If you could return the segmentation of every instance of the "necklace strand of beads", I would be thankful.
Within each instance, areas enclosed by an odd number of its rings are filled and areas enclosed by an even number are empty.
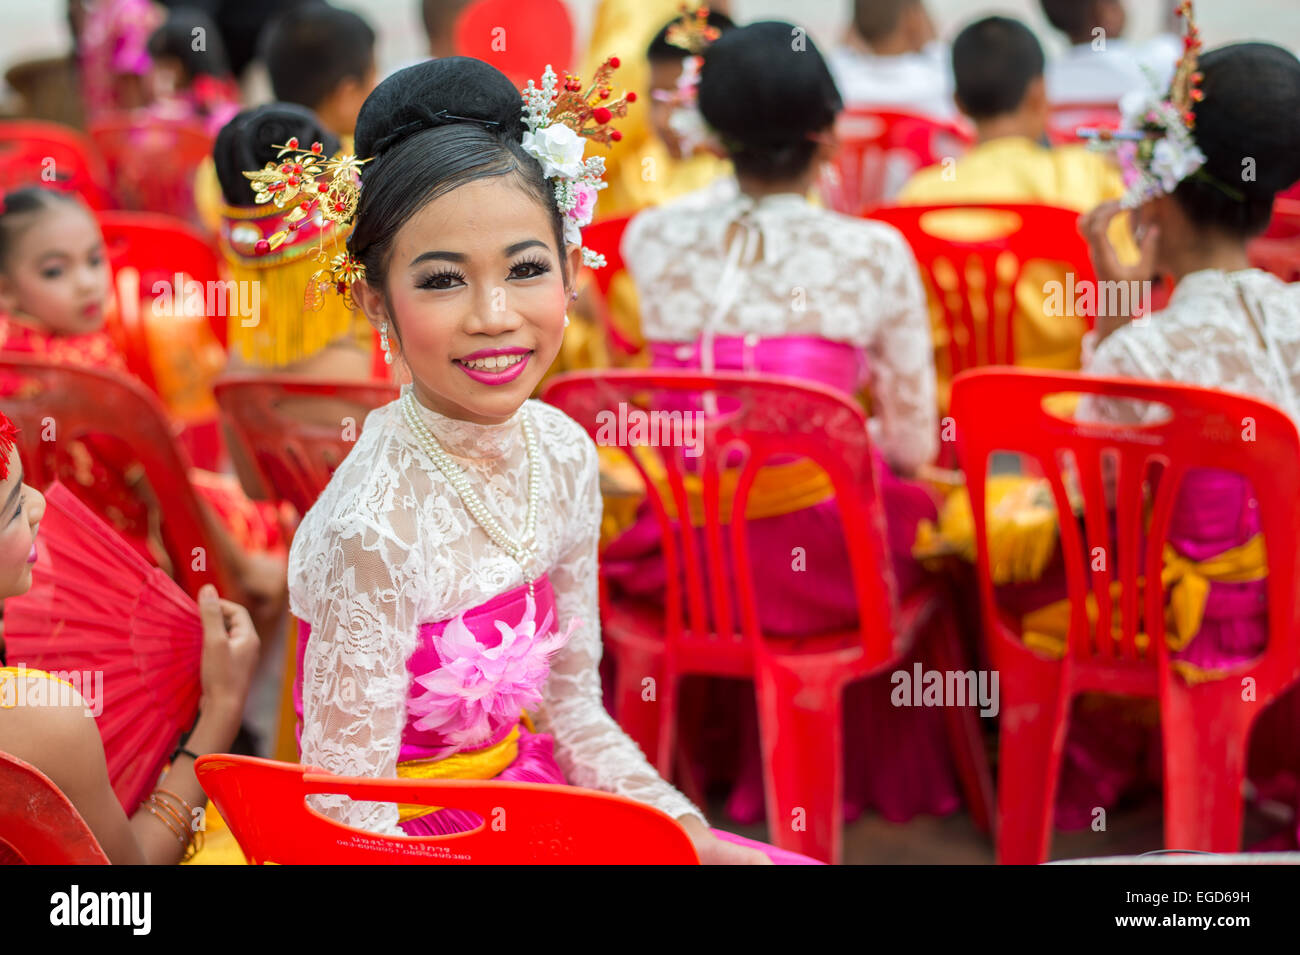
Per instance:
[[[529,572],[528,562],[536,557],[535,546],[536,519],[540,492],[540,475],[537,439],[530,417],[526,410],[520,416],[529,470],[527,510],[523,535],[519,541],[511,539],[471,486],[464,471],[441,446],[419,415],[413,392],[407,391],[402,400],[404,416],[423,449],[449,482],[470,514],[489,537],[519,565],[530,595],[534,595],[534,581]]]

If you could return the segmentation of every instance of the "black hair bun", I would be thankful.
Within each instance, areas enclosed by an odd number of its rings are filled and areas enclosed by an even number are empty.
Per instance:
[[[227,204],[234,206],[250,206],[255,203],[250,181],[242,172],[262,169],[267,163],[276,160],[278,151],[274,147],[296,137],[305,150],[314,142],[322,142],[326,156],[335,154],[341,147],[338,138],[324,128],[314,113],[302,106],[277,102],[242,111],[221,129],[214,143],[213,156],[217,177]]]
[[[798,27],[782,21],[762,21],[724,32],[705,52],[700,77],[698,106],[709,125],[731,140],[748,145],[778,145],[796,141],[831,126],[843,103],[826,63],[810,37]]]
[[[409,67],[389,76],[372,91],[362,106],[356,125],[355,136],[357,155],[362,158],[375,158],[400,140],[421,130],[468,120],[482,125],[496,134],[521,142],[524,131],[522,94],[501,71],[483,61],[470,57],[454,56],[432,60]]]
[[[1207,158],[1205,170],[1223,183],[1240,190],[1250,199],[1268,199],[1300,180],[1300,123],[1295,119],[1300,111],[1300,61],[1289,51],[1268,43],[1241,43],[1222,47],[1203,54],[1199,61],[1205,98],[1195,106],[1196,125],[1191,135]],[[1246,174],[1253,169],[1253,179]]]

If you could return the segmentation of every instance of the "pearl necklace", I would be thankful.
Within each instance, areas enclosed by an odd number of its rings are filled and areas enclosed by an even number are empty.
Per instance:
[[[425,451],[452,486],[467,509],[487,535],[519,565],[531,594],[533,590],[533,581],[528,572],[527,562],[536,557],[535,542],[536,519],[540,490],[537,441],[530,417],[526,410],[520,417],[529,468],[529,495],[525,525],[522,539],[518,541],[511,539],[470,485],[464,471],[457,465],[440,445],[416,411],[416,401],[412,391],[407,391],[402,400],[404,416]]]

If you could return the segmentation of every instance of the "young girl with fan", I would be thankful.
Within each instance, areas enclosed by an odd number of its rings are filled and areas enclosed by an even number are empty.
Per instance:
[[[24,355],[52,362],[128,374],[126,363],[105,327],[110,277],[103,238],[92,214],[75,195],[37,187],[26,187],[7,193],[0,202],[0,354]],[[233,480],[197,468],[190,471],[191,483],[216,516],[214,526],[222,536],[224,556],[251,598],[257,599],[268,622],[278,617],[284,598],[284,546],[274,510],[248,500]],[[101,511],[146,558],[167,569],[171,563],[156,536],[164,502],[148,502],[131,448],[109,436],[95,436],[94,440],[74,446],[70,460],[76,471],[64,479],[94,489]],[[0,381],[0,391],[17,386],[14,382]]]
[[[195,776],[193,756],[227,751],[237,733],[251,677],[258,658],[258,640],[247,612],[237,604],[220,599],[209,585],[201,591],[198,606],[203,632],[200,714],[191,734],[152,794],[128,818],[110,780],[101,737],[87,702],[68,684],[57,689],[33,687],[35,682],[55,680],[49,674],[19,666],[5,667],[5,640],[0,640],[0,704],[0,751],[32,764],[52,780],[82,816],[111,862],[118,864],[176,864],[193,845],[195,808],[205,805],[206,797]],[[45,513],[45,500],[39,491],[23,483],[23,468],[14,442],[15,426],[0,413],[0,599],[18,597],[32,587],[37,529]],[[0,838],[0,864],[14,860]],[[21,705],[21,700],[48,700],[48,705]]]
[[[528,399],[560,347],[568,298],[580,262],[578,225],[590,215],[601,163],[583,157],[583,141],[550,98],[585,114],[582,132],[607,143],[612,131],[600,120],[622,115],[624,100],[604,99],[599,110],[579,108],[576,78],[521,96],[504,75],[481,61],[453,56],[402,70],[381,84],[364,104],[356,129],[362,173],[354,227],[335,273],[413,377],[396,401],[369,414],[357,443],[299,527],[290,555],[290,606],[302,623],[298,665],[302,761],[345,775],[472,778],[567,783],[628,795],[680,820],[706,862],[766,862],[765,854],[711,833],[699,811],[656,772],[603,708],[597,668],[601,654],[596,561],[601,508],[595,445],[579,426],[552,407]],[[341,823],[392,835],[456,832],[478,823],[465,813],[321,796],[313,805]],[[596,76],[595,86],[608,88],[613,59]]]

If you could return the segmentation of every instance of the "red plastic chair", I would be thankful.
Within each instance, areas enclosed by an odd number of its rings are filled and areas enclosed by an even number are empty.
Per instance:
[[[841,113],[836,129],[840,144],[832,175],[824,177],[820,185],[823,199],[829,207],[846,214],[857,215],[874,205],[893,199],[916,170],[938,163],[946,157],[960,157],[973,143],[973,135],[966,127],[909,113],[852,108]]]
[[[1118,130],[1122,123],[1122,115],[1117,104],[1112,103],[1058,105],[1052,108],[1048,123],[1048,136],[1053,145],[1079,144],[1084,141],[1077,136],[1078,128],[1094,128],[1112,130]]]
[[[1266,270],[1289,282],[1300,281],[1300,198],[1281,195],[1274,202],[1273,215],[1268,229],[1265,233],[1248,244],[1248,255],[1252,266]]]
[[[531,78],[537,85],[548,63],[558,74],[573,68],[574,30],[567,6],[560,0],[476,0],[461,11],[454,26],[454,47],[458,55],[470,56],[488,62],[502,71],[518,88],[523,88]],[[589,82],[591,77],[583,77],[584,82]]]
[[[340,382],[319,381],[287,375],[231,375],[218,382],[213,390],[224,419],[242,456],[253,465],[264,490],[290,502],[301,514],[309,510],[344,457],[351,451],[368,412],[397,398],[398,386],[386,383]]]
[[[790,820],[795,809],[805,810],[807,831],[770,823],[770,840],[779,847],[831,862],[841,856],[843,761],[843,694],[847,683],[897,666],[896,637],[919,636],[941,669],[958,668],[963,653],[955,643],[929,639],[936,632],[951,637],[953,628],[928,626],[947,609],[940,586],[921,587],[896,607],[865,417],[860,407],[832,389],[799,381],[731,373],[713,374],[627,371],[574,372],[552,379],[542,395],[597,437],[609,412],[650,408],[651,395],[672,396],[674,403],[711,391],[724,413],[700,425],[702,453],[695,461],[702,480],[705,546],[702,554],[696,533],[682,534],[640,461],[628,454],[649,490],[648,498],[659,525],[667,578],[666,596],[661,605],[603,600],[603,633],[616,663],[616,714],[621,725],[666,775],[671,772],[676,739],[677,701],[680,678],[693,673],[754,679],[770,820]],[[860,623],[858,629],[791,640],[768,640],[760,630],[744,517],[753,479],[767,459],[792,454],[812,459],[832,480],[842,521],[856,588]],[[983,756],[978,717],[969,707],[944,708],[959,773],[976,823],[986,823],[990,786]],[[678,514],[688,514],[682,448],[657,448]],[[720,475],[740,449],[746,452],[730,515],[721,514]],[[646,677],[655,679],[657,706],[647,706],[642,697]],[[734,566],[736,587],[704,568]]]
[[[34,185],[62,187],[79,193],[92,209],[108,209],[114,205],[107,187],[108,173],[104,163],[89,139],[75,130],[55,123],[25,120],[0,122],[0,192],[6,192],[23,186]]]
[[[591,270],[600,296],[601,321],[612,346],[625,354],[632,355],[640,351],[640,347],[624,335],[610,318],[608,310],[608,296],[615,277],[626,270],[621,253],[621,241],[632,216],[626,215],[594,222],[582,230],[583,245],[604,256],[606,260],[605,268]]]
[[[941,365],[946,358],[949,376],[987,364],[1015,364],[1013,324],[1017,306],[1014,291],[1027,261],[1042,260],[1063,263],[1073,274],[1076,287],[1096,281],[1088,247],[1078,230],[1079,213],[1071,210],[1039,205],[982,203],[970,204],[901,206],[874,209],[867,217],[890,223],[902,232],[916,256],[929,290],[932,307],[940,309],[947,332],[947,348],[937,356]],[[1010,213],[1019,219],[1005,235],[974,241],[954,240],[926,230],[942,228],[942,215],[928,220],[929,215],[953,210]]]
[[[124,113],[104,117],[91,124],[88,134],[105,159],[112,188],[121,208],[167,214],[199,226],[194,196],[194,178],[199,166],[211,153],[213,138],[200,123],[186,120],[169,120]]]
[[[658,810],[623,797],[568,786],[490,781],[347,778],[293,764],[236,755],[207,755],[197,760],[197,775],[251,864],[567,864],[590,865],[633,864],[687,865],[699,863],[693,845],[679,824]],[[305,805],[308,794],[342,794],[357,800],[395,802],[462,809],[479,814],[485,822],[476,830],[444,836],[393,837],[369,833],[334,822]]]
[[[222,553],[204,510],[187,478],[190,464],[155,396],[131,379],[109,372],[9,356],[0,361],[0,407],[20,429],[18,444],[27,483],[42,490],[58,478],[89,506],[103,515],[107,496],[124,490],[126,484],[110,487],[84,483],[77,451],[87,438],[112,436],[132,450],[165,517],[159,529],[178,584],[193,597],[204,583],[213,583],[222,595],[238,602],[242,594],[235,579],[222,562]]]
[[[87,824],[67,797],[39,769],[12,755],[0,751],[0,864],[57,865],[107,865],[109,861]]]
[[[1163,742],[1165,840],[1172,849],[1236,852],[1241,840],[1243,779],[1251,724],[1269,702],[1300,676],[1300,606],[1296,597],[1300,502],[1294,483],[1300,468],[1300,435],[1281,410],[1251,398],[1194,387],[1021,370],[989,369],[964,373],[954,381],[952,406],[976,521],[977,565],[984,627],[994,668],[1001,673],[1001,729],[998,812],[998,860],[1005,863],[1039,863],[1048,857],[1059,769],[1072,698],[1089,691],[1159,699]],[[1188,471],[1203,467],[1239,473],[1252,482],[1264,531],[1268,568],[1269,643],[1262,657],[1221,679],[1190,685],[1171,668],[1165,635],[1165,596],[1160,581],[1163,551],[1179,486]],[[1019,637],[1017,621],[997,609],[990,573],[983,505],[988,457],[995,451],[1019,452],[1037,464],[1053,489],[1060,517],[1061,543],[1072,614],[1064,659],[1051,659],[1026,647]],[[1142,427],[1087,423],[1055,417],[1043,408],[1043,397],[1058,393],[1098,394],[1158,402],[1171,410],[1167,421]],[[1084,532],[1071,513],[1063,482],[1063,457],[1073,454],[1085,505]],[[1114,640],[1103,639],[1108,627],[1089,624],[1084,596],[1095,597],[1099,622],[1112,620],[1111,582],[1121,584],[1120,626]],[[1114,541],[1103,481],[1103,456],[1116,458]],[[1165,468],[1151,493],[1149,522],[1144,526],[1144,486],[1152,462]],[[1111,557],[1100,571],[1089,572],[1097,546]],[[1244,420],[1255,422],[1255,441],[1240,440]],[[1243,704],[1245,679],[1254,680],[1255,700]],[[1152,649],[1140,650],[1136,637],[1148,633]],[[1152,581],[1140,606],[1138,580]]]
[[[124,211],[100,212],[97,217],[104,237],[107,255],[114,274],[115,334],[131,372],[153,390],[157,388],[144,309],[151,307],[157,283],[164,282],[172,299],[185,296],[186,286],[177,284],[177,273],[181,274],[183,283],[193,279],[204,287],[204,302],[211,301],[208,291],[224,280],[220,256],[200,231],[182,220],[155,213]],[[224,348],[227,334],[227,316],[220,308],[207,317],[214,335]],[[138,290],[118,282],[123,268],[133,268],[138,274]],[[228,289],[227,296],[237,296],[236,290]]]

